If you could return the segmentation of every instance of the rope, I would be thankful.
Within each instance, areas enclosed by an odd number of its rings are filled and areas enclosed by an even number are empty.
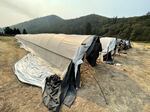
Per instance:
[[[92,75],[91,73],[91,75],[94,79],[98,86],[100,91],[101,92],[107,106],[109,104],[106,98],[102,88],[98,81],[94,75],[94,74]],[[91,66],[90,67],[88,63],[88,67],[92,69],[94,72],[95,73],[95,68],[94,70]],[[84,59],[85,61],[85,57],[84,55]],[[101,96],[100,92],[99,95]]]
[[[96,82],[99,88],[99,90],[100,90],[105,101],[106,105],[108,105],[108,102],[102,88],[98,81],[94,75],[93,73],[93,75],[91,74]],[[99,94],[101,95],[100,92]],[[94,71],[95,73],[95,70]]]

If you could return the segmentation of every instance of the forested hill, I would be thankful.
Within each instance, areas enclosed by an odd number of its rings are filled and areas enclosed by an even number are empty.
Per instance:
[[[55,15],[52,15],[35,19],[34,19],[30,21],[24,22],[16,25],[10,26],[11,29],[16,28],[20,30],[20,32],[22,32],[24,28],[25,29],[27,33],[56,33],[75,34],[96,34],[102,36],[111,36],[121,38],[125,38],[125,39],[129,38],[132,40],[150,41],[150,16],[149,14],[142,16],[138,17],[120,18],[114,17],[116,18],[109,18],[93,14],[92,14],[90,15],[89,15],[78,18],[66,20],[59,17]]]

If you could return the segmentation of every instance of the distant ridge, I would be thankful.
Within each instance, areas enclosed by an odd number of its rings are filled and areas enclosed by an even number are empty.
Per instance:
[[[121,18],[113,17],[115,18],[110,18],[94,14],[89,14],[91,15],[83,16],[78,18],[72,19],[63,19],[58,16],[54,15],[51,15],[34,19],[32,20],[21,23],[11,26],[9,27],[13,28],[17,28],[21,30],[19,31],[23,31],[23,29],[26,29],[27,32],[32,34],[41,33],[57,33],[76,34],[85,34],[85,31],[87,23],[90,23],[92,28],[91,29],[91,34],[95,34],[103,36],[115,36],[121,38],[129,38],[129,37],[133,40],[139,40],[150,41],[150,15],[146,15],[137,17]]]
[[[107,20],[107,17],[100,16],[98,15],[93,14],[85,16],[79,18],[73,19],[66,19],[66,20],[59,17],[55,15],[51,15],[43,17],[38,18],[28,21],[11,26],[9,27],[14,28],[18,28],[22,31],[24,29],[25,29],[29,32],[27,33],[52,33],[50,32],[59,33],[75,33],[80,34],[84,33],[83,29],[85,26],[87,22],[88,22],[92,23],[96,21],[100,23],[100,24],[105,20]],[[76,31],[77,28],[79,30],[78,26],[79,28],[80,26],[80,31]]]

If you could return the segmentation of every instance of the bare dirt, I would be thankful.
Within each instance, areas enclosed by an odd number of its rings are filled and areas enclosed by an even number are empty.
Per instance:
[[[133,43],[133,48],[127,51],[127,54],[123,54],[115,57],[115,62],[122,65],[107,65],[98,61],[98,65],[93,68],[86,63],[83,64],[81,68],[81,73],[82,87],[78,90],[77,97],[73,105],[69,108],[63,105],[61,111],[64,112],[150,112],[150,43]],[[42,96],[41,89],[37,87],[21,83],[15,75],[13,71],[13,67],[15,62],[23,57],[27,52],[19,47],[15,39],[8,37],[0,37],[0,112],[48,112],[47,108],[43,105],[42,100]],[[102,90],[104,94],[103,97]],[[106,99],[105,102],[104,95]]]

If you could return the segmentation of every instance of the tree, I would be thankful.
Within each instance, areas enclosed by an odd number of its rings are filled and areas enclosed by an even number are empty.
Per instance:
[[[117,15],[116,17],[112,18],[112,23],[115,24],[117,23],[118,19]]]
[[[146,15],[149,16],[150,14],[150,12],[147,12]]]
[[[90,35],[92,32],[92,27],[90,23],[87,23],[86,25],[86,29],[85,34]]]
[[[13,34],[16,35],[17,33],[17,29],[15,27],[13,30]]]
[[[16,34],[21,34],[21,33],[19,29],[16,29]]]
[[[27,34],[27,32],[24,28],[23,30],[23,34]]]
[[[4,29],[4,33],[7,34],[12,35],[13,34],[13,30],[9,27],[7,27]]]

